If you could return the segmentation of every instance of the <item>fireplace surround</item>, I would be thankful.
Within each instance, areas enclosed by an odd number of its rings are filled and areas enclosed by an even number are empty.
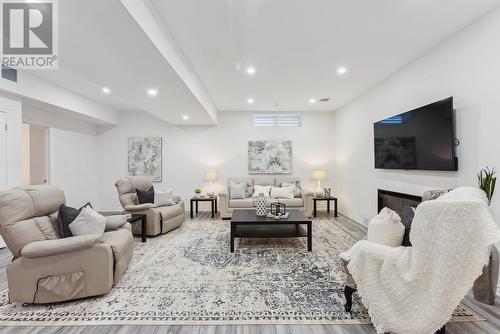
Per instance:
[[[385,207],[387,207],[395,211],[400,214],[401,210],[406,206],[410,206],[415,207],[422,202],[422,197],[414,195],[402,193],[380,189],[378,189],[378,213]]]

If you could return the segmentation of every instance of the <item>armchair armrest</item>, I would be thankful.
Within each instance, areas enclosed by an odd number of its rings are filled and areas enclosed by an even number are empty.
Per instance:
[[[314,191],[309,189],[304,189],[302,192],[302,196],[305,197],[314,196]]]
[[[66,238],[49,240],[35,241],[24,246],[21,251],[21,256],[29,258],[36,258],[71,252],[92,247],[94,245],[102,242],[101,236],[97,235],[83,235],[79,236],[75,236]]]
[[[156,207],[151,203],[143,203],[145,204],[133,205],[128,205],[123,208],[127,211],[141,211]]]
[[[116,230],[124,226],[127,222],[130,217],[130,213],[129,215],[118,215],[106,216],[105,219],[106,226],[105,227],[105,231],[114,230]]]

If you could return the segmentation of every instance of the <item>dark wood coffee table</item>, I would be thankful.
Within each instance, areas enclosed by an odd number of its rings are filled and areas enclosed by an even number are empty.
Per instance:
[[[304,214],[297,210],[289,210],[289,217],[286,219],[276,220],[272,218],[262,217],[256,215],[256,210],[252,209],[238,209],[233,212],[231,220],[231,232],[230,251],[234,253],[234,238],[274,238],[297,237],[307,237],[307,245],[308,251],[312,251],[312,221],[305,216]],[[301,225],[306,225],[307,229],[306,232]]]

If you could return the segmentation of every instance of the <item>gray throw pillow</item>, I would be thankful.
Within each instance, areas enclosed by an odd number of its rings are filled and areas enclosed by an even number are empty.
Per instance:
[[[246,184],[242,183],[232,183],[230,184],[229,185],[230,195],[230,199],[243,199],[245,198],[246,190]]]
[[[301,192],[300,181],[295,181],[293,182],[282,182],[281,185],[282,187],[286,187],[293,186],[294,188],[294,197],[296,198],[300,198],[301,196]]]
[[[412,246],[411,244],[410,237],[411,227],[415,212],[414,208],[410,206],[404,206],[400,213],[401,223],[404,225],[405,229],[404,235],[403,237],[402,246],[408,247]]]

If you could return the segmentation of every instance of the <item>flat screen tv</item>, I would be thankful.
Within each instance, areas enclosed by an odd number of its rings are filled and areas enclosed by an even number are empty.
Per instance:
[[[454,146],[455,130],[453,103],[453,97],[439,101],[374,123],[375,168],[382,169],[427,170],[452,171],[457,170],[457,165]]]

